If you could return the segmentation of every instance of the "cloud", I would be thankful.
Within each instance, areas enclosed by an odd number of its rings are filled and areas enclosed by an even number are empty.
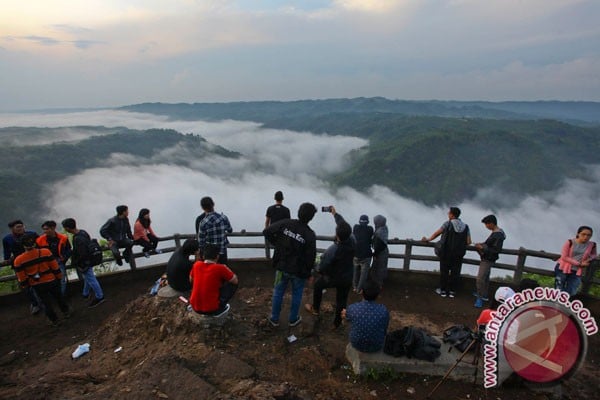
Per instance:
[[[154,227],[158,234],[165,236],[175,233],[193,233],[194,219],[199,213],[199,199],[208,194],[216,201],[216,209],[228,215],[235,230],[261,232],[265,210],[271,204],[274,191],[282,190],[293,216],[301,202],[310,201],[318,207],[333,204],[352,225],[361,214],[368,214],[371,219],[378,213],[387,217],[391,237],[418,239],[435,231],[446,218],[447,209],[443,206],[431,207],[399,196],[385,187],[374,186],[364,192],[345,187],[334,189],[318,176],[321,172],[312,165],[320,165],[317,159],[323,155],[332,158],[331,166],[343,168],[345,155],[353,145],[362,145],[343,137],[313,136],[309,134],[261,129],[257,124],[229,121],[210,123],[199,121],[166,121],[159,117],[141,114],[105,111],[103,112],[51,115],[52,123],[60,121],[66,125],[85,119],[95,124],[110,125],[115,123],[132,128],[179,127],[181,131],[199,133],[211,140],[237,147],[244,155],[234,160],[216,157],[198,158],[177,147],[165,150],[152,158],[153,165],[139,165],[135,157],[113,154],[105,168],[90,169],[49,187],[47,204],[52,211],[49,216],[58,220],[67,216],[74,216],[83,228],[96,235],[101,224],[112,215],[117,204],[128,204],[133,217],[142,207],[151,208]],[[480,221],[483,216],[493,213],[498,216],[499,224],[507,234],[506,248],[525,248],[558,252],[566,239],[573,237],[578,226],[600,221],[600,207],[596,200],[600,195],[600,166],[589,168],[589,181],[575,180],[567,181],[556,191],[513,201],[510,207],[490,209],[477,200],[487,196],[480,196],[458,205],[462,210],[462,220],[469,224],[474,241],[483,242],[489,233]],[[333,235],[334,223],[330,214],[318,213],[310,224],[319,235]],[[257,161],[276,157],[289,168],[281,172],[270,162]],[[174,155],[191,161],[188,167],[176,166],[171,162]],[[291,157],[308,160],[312,168],[286,161]],[[551,262],[529,260],[528,265],[551,268]],[[290,146],[271,147],[274,136],[276,141],[289,142]],[[315,158],[313,153],[325,145],[330,148]],[[505,196],[488,187],[486,195]],[[43,117],[39,115],[30,120],[43,125]],[[501,262],[515,261],[511,257],[503,256]],[[417,254],[432,254],[428,249],[422,249]],[[232,250],[232,256],[239,256],[239,250]],[[468,265],[464,271],[474,271]]]

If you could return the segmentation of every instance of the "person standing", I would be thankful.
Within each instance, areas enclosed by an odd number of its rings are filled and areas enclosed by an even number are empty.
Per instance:
[[[271,224],[279,221],[285,219],[291,218],[290,210],[285,206],[282,203],[284,199],[283,193],[281,191],[277,191],[274,196],[275,204],[268,207],[266,212],[265,229]]]
[[[62,225],[64,230],[73,235],[73,249],[71,259],[71,264],[82,274],[84,281],[84,297],[90,293],[85,291],[91,289],[94,293],[94,299],[89,303],[88,307],[92,308],[102,304],[105,300],[104,293],[95,275],[93,267],[90,260],[89,247],[91,239],[89,234],[84,230],[77,228],[76,221],[72,218],[68,218],[62,221]]]
[[[429,237],[423,237],[421,241],[430,242],[442,234],[441,243],[441,247],[438,254],[440,261],[440,287],[436,289],[436,293],[443,297],[454,298],[459,285],[463,260],[466,251],[466,247],[471,244],[470,230],[467,224],[463,223],[460,219],[461,210],[457,207],[450,207],[448,214],[448,220],[443,223],[441,227],[437,230]]]
[[[190,281],[192,285],[192,290],[189,301],[192,309],[197,313],[207,315],[220,316],[228,312],[230,308],[229,301],[235,293],[238,287],[238,278],[227,266],[216,262],[219,256],[219,246],[212,244],[207,244],[203,250],[204,260],[196,261],[193,266],[189,276]]]
[[[53,326],[58,326],[58,318],[52,307],[51,299],[54,299],[58,304],[65,318],[69,318],[69,307],[61,293],[60,281],[62,277],[62,273],[54,256],[49,249],[45,248],[39,249],[35,248],[36,244],[36,234],[25,233],[20,241],[25,251],[14,259],[14,269],[20,286],[23,290],[34,286],[35,291],[38,296],[39,303]]]
[[[361,215],[359,219],[359,223],[354,225],[353,230],[355,255],[353,259],[353,288],[355,292],[360,293],[364,286],[368,276],[373,252],[371,247],[374,231],[373,227],[369,225],[369,219],[367,215]]]
[[[388,260],[389,252],[387,242],[388,244],[388,228],[386,224],[386,218],[381,215],[376,215],[374,218],[375,231],[373,237],[373,263],[371,269],[372,279],[381,287],[383,287],[383,282],[387,276]]]
[[[108,245],[112,252],[116,262],[119,266],[123,265],[122,259],[124,258],[127,263],[130,263],[132,252],[132,247],[134,243],[132,231],[128,217],[129,213],[128,207],[125,205],[120,205],[116,207],[117,215],[111,218],[100,228],[100,235],[108,241]],[[118,248],[124,248],[123,255],[122,257]]]
[[[597,248],[596,243],[590,240],[593,234],[592,228],[588,226],[580,226],[577,230],[575,238],[566,241],[561,250],[561,255],[555,270],[556,278],[555,287],[568,293],[571,297],[576,294],[581,284],[581,277],[585,268],[589,267],[590,263],[597,255]]]
[[[157,248],[159,240],[151,226],[150,210],[146,208],[142,208],[139,213],[136,221],[134,224],[133,237],[134,243],[143,247],[142,251],[147,259],[152,251],[157,254],[162,253]]]
[[[14,268],[14,259],[25,251],[21,241],[25,234],[33,234],[37,239],[37,233],[33,231],[26,231],[25,226],[22,220],[18,219],[8,223],[8,227],[11,232],[5,236],[2,241],[3,244],[4,260],[10,262],[12,267]],[[40,312],[39,300],[34,288],[31,286],[26,287],[26,293],[30,302],[30,311],[34,316]]]
[[[352,285],[353,271],[354,245],[351,236],[352,231],[350,226],[336,210],[334,206],[329,206],[330,213],[334,216],[336,224],[336,234],[334,243],[325,251],[321,257],[320,262],[313,272],[316,277],[313,287],[313,299],[312,304],[305,304],[306,310],[314,315],[319,315],[320,307],[324,288],[336,288],[336,301],[334,321],[334,328],[338,328],[341,324],[342,319],[341,314],[342,310],[346,308],[348,296]]]
[[[483,307],[483,302],[488,300],[488,295],[490,275],[491,269],[495,262],[499,258],[499,254],[503,247],[503,243],[506,238],[504,231],[497,225],[497,219],[495,215],[487,215],[481,221],[491,233],[484,243],[476,243],[475,247],[480,255],[481,260],[476,280],[476,300],[474,305],[477,309]]]
[[[227,216],[222,213],[217,213],[214,209],[215,204],[211,197],[203,197],[200,203],[204,212],[204,216],[199,223],[198,236],[198,242],[201,252],[208,243],[219,246],[219,254],[218,263],[226,265],[228,261],[227,252],[227,246],[229,243],[227,236],[228,233],[232,233],[232,228]]]
[[[66,263],[71,255],[71,246],[66,235],[56,232],[56,221],[50,220],[43,223],[41,227],[44,233],[36,239],[36,243],[39,248],[46,248],[50,250],[56,259],[62,274],[61,285],[61,293],[65,298],[67,294],[67,278]]]
[[[297,326],[301,321],[299,313],[305,282],[314,266],[316,255],[316,236],[314,232],[308,225],[316,212],[316,207],[311,203],[302,203],[298,210],[298,218],[282,220],[268,226],[263,232],[266,239],[276,247],[274,266],[276,268],[271,314],[267,319],[270,324],[275,327],[279,326],[279,320],[284,294],[288,285],[291,285],[292,299],[288,322],[291,327]]]

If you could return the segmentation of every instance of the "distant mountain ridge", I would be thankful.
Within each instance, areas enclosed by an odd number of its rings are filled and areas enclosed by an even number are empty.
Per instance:
[[[293,101],[260,101],[217,103],[145,103],[120,107],[121,110],[167,115],[175,119],[193,119],[197,118],[213,120],[232,119],[267,123],[284,116],[292,119],[305,116],[313,116],[334,113],[389,113],[410,116],[431,116],[459,118],[512,119],[518,120],[551,119],[577,124],[600,124],[600,102],[538,101],[527,102],[519,101],[494,102],[476,101],[426,101],[392,100],[380,97],[362,98],[348,99],[303,100]]]

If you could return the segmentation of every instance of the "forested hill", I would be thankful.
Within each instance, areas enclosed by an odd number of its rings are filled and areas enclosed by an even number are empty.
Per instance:
[[[444,101],[421,101],[391,100],[379,97],[369,98],[284,101],[259,101],[249,102],[176,104],[156,103],[146,103],[121,107],[124,110],[151,113],[171,116],[175,119],[195,119],[218,120],[228,119],[252,121],[268,124],[282,120],[293,120],[337,113],[351,114],[356,113],[388,113],[409,116],[428,116],[458,118],[513,119],[529,120],[534,119],[553,119],[578,124],[600,124],[600,102],[572,102],[550,101],[520,102]]]
[[[0,221],[9,221],[19,218],[25,219],[31,228],[42,222],[41,218],[47,218],[46,200],[52,189],[53,183],[64,180],[86,169],[92,168],[111,167],[117,165],[141,165],[162,162],[179,165],[189,165],[190,160],[201,158],[209,154],[217,154],[224,157],[238,157],[238,154],[207,143],[201,136],[185,135],[172,130],[154,129],[143,131],[120,128],[88,127],[70,127],[68,128],[0,128],[0,137],[5,144],[0,149],[0,185],[3,189],[0,198]],[[129,162],[121,158],[117,161],[112,161],[110,156],[116,153],[127,155]],[[61,138],[61,142],[47,143],[49,138]],[[106,186],[98,190],[110,190],[110,182],[106,182]],[[168,151],[174,147],[178,148],[177,152]],[[160,153],[167,151],[164,156]]]
[[[570,103],[548,102],[512,103],[407,102],[373,98],[287,102],[260,102],[213,104],[143,104],[126,107],[127,110],[167,115],[175,119],[236,119],[262,122],[265,127],[305,131],[316,133],[358,136],[369,140],[369,146],[351,154],[348,170],[330,178],[331,183],[363,189],[375,184],[387,186],[399,194],[429,204],[451,204],[498,191],[480,191],[486,188],[500,189],[505,196],[480,197],[481,201],[490,206],[498,205],[509,206],[514,199],[557,188],[566,178],[588,178],[587,166],[600,163],[597,156],[600,147],[600,125],[586,127],[548,119],[524,120],[517,110],[584,118],[589,121],[600,116],[600,103]],[[453,118],[434,116],[433,114],[455,114]],[[507,107],[502,110],[482,106]],[[468,118],[464,115],[475,115],[481,118]],[[422,114],[414,117],[405,114]]]

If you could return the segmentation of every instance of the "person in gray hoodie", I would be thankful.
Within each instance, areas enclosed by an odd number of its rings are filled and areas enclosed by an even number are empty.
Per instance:
[[[387,275],[389,253],[387,244],[388,242],[388,228],[386,224],[386,218],[381,215],[376,215],[374,218],[375,231],[373,237],[373,261],[371,269],[371,278],[381,287],[383,287],[383,283]]]
[[[469,226],[459,219],[461,211],[458,207],[450,207],[448,214],[448,220],[443,223],[441,227],[437,230],[429,237],[423,237],[422,241],[429,242],[441,235],[439,252],[436,252],[440,260],[440,287],[435,290],[440,296],[454,298],[459,285],[463,259],[466,252],[466,248],[471,242]]]

